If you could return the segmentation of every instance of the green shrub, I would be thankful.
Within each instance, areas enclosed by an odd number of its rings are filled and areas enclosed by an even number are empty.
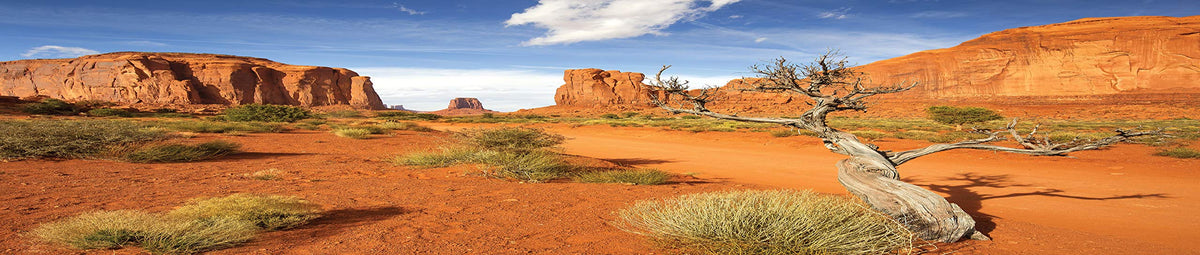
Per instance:
[[[580,174],[574,178],[577,182],[586,183],[630,183],[640,185],[655,185],[662,184],[670,180],[672,174],[656,169],[633,169],[631,170],[619,170],[611,171],[591,172]]]
[[[43,241],[85,250],[90,249],[116,249],[139,241],[141,234],[145,232],[160,220],[159,216],[139,211],[125,210],[117,211],[101,211],[86,213],[73,217],[40,225],[30,233]]]
[[[618,212],[617,226],[623,230],[648,237],[668,247],[684,250],[688,254],[883,254],[910,247],[914,236],[904,226],[885,216],[871,210],[865,204],[843,197],[817,194],[809,191],[781,191],[732,191],[694,194],[663,200],[642,201]]]
[[[467,129],[454,134],[454,139],[465,145],[483,150],[491,150],[521,153],[527,153],[536,150],[546,149],[557,146],[565,140],[565,136],[549,133],[541,129],[516,127],[499,127],[497,128],[483,128]]]
[[[308,110],[298,107],[279,105],[249,104],[226,109],[224,119],[228,121],[246,122],[249,121],[275,122],[292,122],[303,119],[310,118],[311,114]]]
[[[169,108],[155,108],[157,109],[153,109],[152,112],[157,113],[177,113],[178,111],[177,109]]]
[[[0,159],[43,158],[84,158],[105,152],[116,147],[126,146],[165,139],[165,131],[158,129],[148,129],[132,122],[116,120],[33,120],[29,121],[0,121]]]
[[[292,228],[303,224],[313,219],[320,217],[320,207],[306,200],[291,196],[236,194],[229,196],[194,200],[183,206],[168,212],[166,216],[181,218],[206,220],[221,218],[230,218],[248,221],[260,228],[267,230],[278,230]]]
[[[324,114],[329,117],[338,118],[360,118],[364,116],[359,111],[353,110],[337,110],[339,111],[335,111]]]
[[[989,109],[978,107],[965,107],[941,106],[932,106],[927,109],[927,114],[930,119],[940,123],[952,125],[960,125],[972,123],[986,122],[987,121],[1003,119],[1004,117]]]
[[[430,132],[434,131],[434,129],[410,122],[403,122],[390,121],[378,124],[379,127],[390,130],[402,130],[411,131],[426,132]]]
[[[620,119],[620,116],[616,115],[618,114],[611,113],[608,113],[600,115],[601,118],[610,119]]]
[[[391,118],[406,117],[415,115],[414,113],[403,111],[381,111],[379,112],[375,112],[374,115],[377,118]]]
[[[436,120],[442,118],[442,116],[441,115],[426,113],[419,113],[414,115],[417,119],[430,120]]]
[[[330,131],[337,136],[355,139],[368,139],[373,132],[369,129],[365,128],[360,128],[354,127],[356,128],[337,128]]]
[[[151,115],[152,117],[161,118],[192,118],[196,117],[190,114],[184,113],[156,113]]]
[[[237,152],[240,145],[236,143],[220,140],[216,140],[194,145],[178,144],[166,144],[152,145],[134,149],[123,157],[128,161],[142,163],[191,162],[205,160],[231,154]]]
[[[73,115],[79,113],[79,108],[73,104],[57,99],[44,99],[38,102],[26,104],[22,106],[22,111],[29,114],[52,115]]]
[[[1171,149],[1167,150],[1163,150],[1156,153],[1153,155],[1160,156],[1171,157],[1175,158],[1188,159],[1200,159],[1200,150],[1193,149],[1184,147],[1178,147]]]
[[[97,109],[92,109],[87,112],[89,116],[100,117],[133,117],[133,113],[123,109],[103,108],[99,108]]]

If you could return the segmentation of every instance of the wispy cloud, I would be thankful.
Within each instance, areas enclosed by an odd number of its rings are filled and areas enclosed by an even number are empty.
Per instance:
[[[22,57],[33,58],[70,58],[88,55],[99,54],[99,51],[77,47],[68,47],[52,45],[45,45],[43,46],[35,47],[30,49],[21,55]]]
[[[169,44],[159,42],[144,40],[138,40],[134,41],[129,41],[119,42],[122,44],[130,45],[134,46],[153,47],[162,47],[169,46]]]
[[[844,19],[848,17],[848,13],[852,9],[848,7],[844,7],[833,10],[826,11],[819,13],[816,17],[823,19]]]
[[[531,25],[549,30],[544,36],[531,39],[522,44],[527,45],[550,45],[635,37],[648,34],[657,35],[664,35],[664,29],[682,20],[692,20],[741,0],[660,0],[656,1],[638,0],[540,0],[538,4],[519,13],[514,14],[505,22],[506,26]]]
[[[406,7],[398,2],[394,2],[392,7],[402,12],[406,13],[410,15],[423,15],[427,12],[423,11],[419,11],[412,9]]]
[[[921,12],[915,13],[909,16],[913,18],[954,18],[965,17],[969,15],[964,12],[940,11],[925,11]]]

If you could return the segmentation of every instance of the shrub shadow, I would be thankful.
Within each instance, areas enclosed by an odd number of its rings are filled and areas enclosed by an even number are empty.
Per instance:
[[[958,205],[976,220],[976,230],[988,235],[997,226],[993,219],[1001,217],[980,212],[982,208],[982,201],[992,199],[1031,196],[1057,197],[1084,200],[1108,200],[1154,198],[1171,198],[1166,194],[1161,193],[1147,194],[1139,194],[1103,197],[1091,197],[1066,194],[1064,190],[1052,188],[1046,188],[1040,191],[1011,193],[1007,194],[982,194],[975,189],[982,188],[1028,187],[1033,185],[1013,182],[1010,175],[990,175],[968,172],[952,177],[948,177],[935,181],[922,182],[922,180],[913,178],[904,178],[903,181],[927,188],[932,191],[947,194],[947,200]],[[938,184],[942,182],[965,182],[964,184],[952,185]]]
[[[324,212],[322,217],[318,218],[307,224],[294,229],[283,231],[280,234],[291,237],[287,238],[272,238],[279,240],[286,240],[290,244],[300,244],[316,242],[343,232],[351,228],[371,222],[386,220],[409,212],[399,207],[374,207],[370,208],[357,208],[333,210]]]
[[[622,166],[631,167],[635,167],[641,165],[654,164],[671,163],[676,161],[658,159],[638,158],[600,158],[600,160],[606,161]]]

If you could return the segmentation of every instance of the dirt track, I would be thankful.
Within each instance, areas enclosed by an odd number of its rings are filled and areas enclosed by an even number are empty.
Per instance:
[[[977,218],[980,229],[994,238],[994,242],[974,242],[971,249],[986,254],[1183,254],[1200,252],[1200,232],[1195,231],[1200,225],[1200,161],[1150,156],[1154,148],[1138,145],[1120,145],[1104,151],[1085,151],[1068,157],[1038,157],[977,151],[953,151],[917,159],[899,168],[905,180],[943,194]],[[846,193],[837,181],[834,163],[843,157],[827,151],[817,139],[807,137],[773,138],[764,133],[697,133],[663,131],[651,128],[557,127],[552,129],[571,138],[566,145],[568,153],[611,160],[637,166],[658,168],[681,173],[699,173],[698,177],[784,188],[809,189],[830,193]],[[909,149],[923,145],[915,141],[877,141],[882,148]]]

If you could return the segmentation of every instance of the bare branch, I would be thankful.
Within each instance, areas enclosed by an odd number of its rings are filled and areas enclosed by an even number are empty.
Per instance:
[[[1162,129],[1151,131],[1139,131],[1120,129],[1114,131],[1118,134],[1108,137],[1094,140],[1076,139],[1066,143],[1055,143],[1050,138],[1043,136],[1036,136],[1039,125],[1035,126],[1027,135],[1022,136],[1016,129],[1017,120],[1015,119],[1004,129],[1010,134],[1011,138],[1025,148],[1016,148],[985,144],[990,142],[1006,140],[1006,138],[1000,136],[1001,132],[995,132],[988,130],[977,130],[977,132],[989,134],[990,137],[953,143],[932,145],[924,148],[889,154],[889,159],[897,166],[916,158],[943,151],[957,149],[976,149],[1041,156],[1064,156],[1072,152],[1098,149],[1137,137],[1144,136],[1155,136],[1162,135]]]

